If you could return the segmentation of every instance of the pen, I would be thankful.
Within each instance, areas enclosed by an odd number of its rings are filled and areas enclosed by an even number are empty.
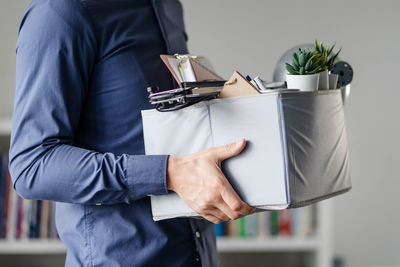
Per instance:
[[[248,74],[246,77],[246,78],[256,89],[260,90],[260,88],[254,80],[252,79],[251,78]]]
[[[258,90],[264,90],[266,89],[265,88],[260,79],[257,75],[257,77],[253,79],[248,75],[246,76],[246,80],[247,80]],[[260,83],[260,85],[256,82],[259,81]],[[264,89],[262,89],[263,87]]]

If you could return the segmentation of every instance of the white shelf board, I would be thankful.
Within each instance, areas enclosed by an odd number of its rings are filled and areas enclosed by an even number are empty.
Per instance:
[[[0,135],[10,135],[11,131],[11,117],[0,117]]]
[[[3,254],[42,254],[44,255],[49,254],[66,254],[66,249],[64,245],[60,240],[39,239],[37,240],[0,240],[0,255]]]
[[[217,247],[219,252],[273,252],[296,251],[313,251],[317,250],[320,244],[317,238],[312,237],[308,238],[285,238],[281,237],[275,238],[243,238],[219,237],[217,240]],[[66,253],[66,249],[62,242],[58,240],[23,240],[19,241],[13,240],[10,241],[6,240],[0,240],[0,254],[62,254]]]
[[[225,237],[217,237],[217,248],[219,252],[274,252],[297,251],[316,251],[321,244],[318,239],[314,237],[300,238],[287,237],[267,238],[247,238]]]

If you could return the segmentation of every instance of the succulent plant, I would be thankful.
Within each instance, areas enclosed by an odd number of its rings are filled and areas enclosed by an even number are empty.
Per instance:
[[[327,60],[326,56],[323,55],[315,51],[312,52],[315,57],[314,59],[320,67],[320,71],[324,71],[328,69],[327,64]]]
[[[334,48],[336,44],[333,44],[332,47],[329,47],[329,45],[324,46],[323,42],[319,44],[317,40],[315,40],[315,49],[313,52],[314,55],[322,57],[325,57],[325,65],[324,70],[329,69],[327,70],[331,70],[334,64],[334,62],[341,51],[341,47],[338,52],[334,53],[332,53]],[[323,63],[322,61],[321,64]]]
[[[290,73],[288,74],[297,75],[308,75],[317,73],[321,71],[321,63],[317,60],[318,56],[314,55],[310,50],[302,50],[300,47],[299,50],[292,54],[292,64],[286,63],[286,70]]]

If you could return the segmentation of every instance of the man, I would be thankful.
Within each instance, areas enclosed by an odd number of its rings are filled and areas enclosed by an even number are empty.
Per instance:
[[[159,58],[160,54],[187,53],[181,6],[176,0],[33,0],[21,22],[17,47],[17,81],[10,156],[10,168],[15,188],[22,197],[36,199],[47,199],[57,201],[57,227],[60,237],[68,248],[66,266],[216,266],[217,262],[213,224],[205,220],[179,219],[153,222],[147,194],[167,194],[167,189],[174,190],[196,211],[207,220],[215,223],[244,216],[254,211],[238,197],[221,172],[220,163],[225,159],[236,155],[246,146],[244,141],[182,157],[164,155],[144,156],[144,150],[140,110],[152,108],[148,103],[146,87],[153,84],[167,90],[173,86],[171,76]]]

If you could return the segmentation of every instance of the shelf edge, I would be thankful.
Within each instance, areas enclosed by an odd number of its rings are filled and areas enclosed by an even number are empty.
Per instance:
[[[64,245],[61,241],[57,240],[28,240],[16,241],[0,240],[0,255],[9,254],[45,254],[43,255],[52,254],[66,254],[66,249]]]

